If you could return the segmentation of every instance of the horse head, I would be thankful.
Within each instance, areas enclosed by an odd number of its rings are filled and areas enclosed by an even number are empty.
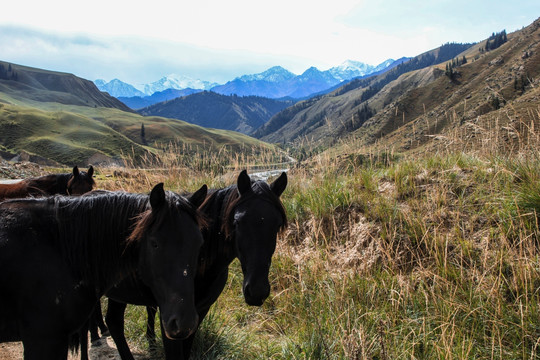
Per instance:
[[[198,323],[198,317],[194,301],[194,277],[196,272],[198,255],[203,242],[199,226],[202,221],[197,209],[206,196],[207,190],[206,184],[187,199],[171,192],[165,192],[162,183],[153,188],[149,197],[150,209],[141,216],[130,237],[130,242],[138,238],[140,246],[138,272],[143,282],[151,289],[160,309],[163,328],[167,337],[171,339],[183,339],[188,337],[196,330]]]
[[[67,193],[70,195],[81,195],[88,192],[92,191],[95,182],[93,179],[93,174],[94,170],[92,166],[89,167],[88,171],[84,172],[79,170],[77,166],[75,166],[71,175],[68,181],[67,188]]]
[[[237,187],[239,195],[235,205],[228,216],[232,233],[235,242],[237,255],[240,261],[244,277],[243,284],[243,292],[246,303],[250,305],[261,306],[270,293],[270,287],[268,276],[271,263],[271,259],[276,247],[277,232],[286,227],[287,221],[285,211],[279,198],[287,186],[287,176],[284,171],[272,184],[262,181],[252,182],[245,170],[239,174],[237,181]]]

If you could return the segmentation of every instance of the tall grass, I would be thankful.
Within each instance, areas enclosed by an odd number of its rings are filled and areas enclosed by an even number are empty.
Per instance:
[[[289,173],[289,185],[282,197],[291,223],[288,231],[281,236],[271,269],[272,294],[261,308],[247,307],[241,293],[242,274],[238,262],[233,262],[227,287],[203,323],[194,346],[194,359],[540,359],[540,259],[539,246],[540,163],[537,158],[539,142],[524,141],[516,149],[491,143],[489,148],[467,152],[444,149],[414,159],[396,156],[370,157],[336,157],[323,154],[296,165]],[[171,154],[149,165],[166,170],[117,169],[104,171],[102,184],[109,189],[121,185],[124,189],[140,191],[155,181],[164,181],[173,189],[193,190],[205,181],[212,187],[231,185],[240,169],[262,163],[275,155],[229,156],[229,160],[216,159],[210,153],[191,160],[176,147]],[[131,341],[143,347],[144,316],[128,313],[135,324],[129,334]]]

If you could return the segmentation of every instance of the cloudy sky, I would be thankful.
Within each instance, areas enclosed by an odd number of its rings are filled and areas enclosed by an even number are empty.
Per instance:
[[[168,0],[139,1],[111,0],[78,1],[74,0],[16,0],[3,7],[0,13],[0,60],[57,71],[69,72],[90,80],[118,78],[132,84],[149,83],[171,73],[222,83],[241,75],[260,72],[278,64],[299,75],[312,65],[324,70],[350,59],[376,65],[387,59],[414,56],[448,42],[476,42],[487,38],[491,33],[504,30],[511,32],[528,25],[540,16],[540,0],[368,0],[336,0],[319,2],[310,0],[198,0],[194,1]]]

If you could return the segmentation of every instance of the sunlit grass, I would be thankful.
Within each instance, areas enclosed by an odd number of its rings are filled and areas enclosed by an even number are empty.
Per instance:
[[[193,359],[540,359],[540,267],[538,209],[540,194],[540,164],[534,151],[511,155],[452,152],[431,154],[414,158],[388,157],[384,162],[359,161],[322,155],[294,166],[289,173],[289,184],[282,198],[290,219],[290,228],[280,239],[271,270],[272,295],[260,309],[246,306],[241,291],[242,274],[238,261],[233,262],[227,286],[203,323],[195,341]],[[99,185],[109,189],[120,188],[130,191],[148,191],[151,185],[163,180],[170,190],[194,191],[204,183],[216,188],[233,184],[239,171],[265,162],[276,163],[274,155],[256,154],[241,159],[229,153],[229,160],[218,159],[210,152],[191,160],[177,148],[170,156],[153,163],[155,170],[120,169],[102,170]],[[145,350],[144,331],[145,312],[128,310],[128,321],[135,322],[128,334],[131,343]]]

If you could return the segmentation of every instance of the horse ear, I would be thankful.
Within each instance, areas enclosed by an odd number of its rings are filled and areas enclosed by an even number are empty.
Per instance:
[[[80,172],[79,174],[79,170],[77,166],[74,166],[73,169],[73,175],[74,177],[79,176]]]
[[[155,185],[150,194],[150,204],[152,208],[153,209],[157,209],[162,206],[165,202],[165,192],[163,186],[165,185],[162,183],[158,183],[160,184]]]
[[[288,180],[285,172],[282,172],[278,179],[275,180],[270,186],[271,189],[274,193],[276,195],[279,197],[284,191],[287,185]]]
[[[188,199],[189,202],[197,208],[203,203],[205,199],[207,194],[208,188],[206,184],[204,184],[201,188],[191,195]]]
[[[248,175],[246,170],[243,170],[239,175],[237,181],[237,187],[240,194],[241,195],[242,195],[250,191],[251,191],[251,181],[249,175]]]
[[[90,177],[94,176],[93,175],[94,170],[92,166],[90,164],[89,170],[88,168],[87,175]]]

